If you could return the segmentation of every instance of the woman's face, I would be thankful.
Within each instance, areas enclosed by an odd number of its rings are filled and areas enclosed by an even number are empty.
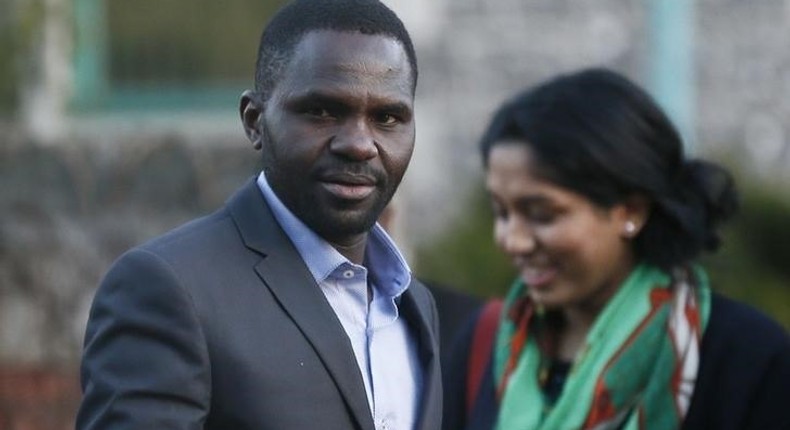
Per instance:
[[[496,243],[511,259],[528,289],[528,293],[535,302],[550,308],[581,311],[595,315],[615,292],[634,265],[630,240],[643,225],[645,208],[637,202],[619,204],[608,209],[597,206],[583,196],[534,176],[536,164],[528,146],[523,143],[503,142],[494,146],[490,153],[486,175],[486,185],[491,198],[495,216],[494,229]],[[633,228],[627,227],[628,222],[633,223]]]

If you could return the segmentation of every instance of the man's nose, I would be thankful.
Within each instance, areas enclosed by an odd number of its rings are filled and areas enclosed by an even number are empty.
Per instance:
[[[330,150],[337,154],[352,160],[361,161],[367,160],[373,158],[378,155],[378,149],[373,131],[367,120],[363,118],[349,118],[340,125],[336,134],[330,143]]]

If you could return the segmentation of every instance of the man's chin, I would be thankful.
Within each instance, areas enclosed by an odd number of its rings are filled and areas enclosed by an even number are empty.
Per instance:
[[[375,223],[377,217],[372,217],[369,211],[360,212],[354,211],[334,211],[330,214],[326,214],[318,217],[310,227],[318,234],[330,242],[344,242],[348,239],[356,237],[369,232]]]
[[[313,230],[323,238],[333,243],[344,242],[355,238],[370,231],[386,205],[378,189],[374,194],[360,201],[349,201],[335,198],[323,193],[316,193],[309,199],[303,199],[301,203],[302,216],[297,215]]]

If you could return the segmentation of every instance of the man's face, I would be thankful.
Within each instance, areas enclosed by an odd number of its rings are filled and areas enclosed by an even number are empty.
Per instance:
[[[296,47],[291,63],[266,102],[260,125],[261,129],[264,170],[271,187],[287,207],[308,226],[332,244],[352,245],[369,230],[394,193],[404,174],[413,151],[415,132],[413,116],[413,97],[410,65],[402,45],[394,39],[385,36],[333,31],[315,31],[307,34]]]

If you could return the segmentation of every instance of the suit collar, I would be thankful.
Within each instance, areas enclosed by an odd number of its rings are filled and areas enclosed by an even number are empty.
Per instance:
[[[399,307],[403,315],[416,337],[418,343],[421,361],[425,364],[434,358],[434,354],[436,349],[436,339],[431,328],[432,324],[428,319],[428,313],[421,307],[420,300],[415,297],[416,282],[412,282],[410,286],[402,296]]]
[[[438,358],[438,321],[435,307],[431,309],[431,301],[424,286],[417,281],[412,281],[407,291],[403,294],[400,304],[401,313],[417,337],[418,349],[423,371],[423,386],[421,404],[422,409],[419,413],[416,428],[422,430],[432,430],[440,427],[441,403],[441,381],[440,366]]]
[[[235,223],[244,244],[250,249],[265,256],[268,250],[279,244],[272,244],[272,239],[277,239],[279,227],[277,227],[272,215],[258,189],[253,178],[228,199],[226,207]]]

